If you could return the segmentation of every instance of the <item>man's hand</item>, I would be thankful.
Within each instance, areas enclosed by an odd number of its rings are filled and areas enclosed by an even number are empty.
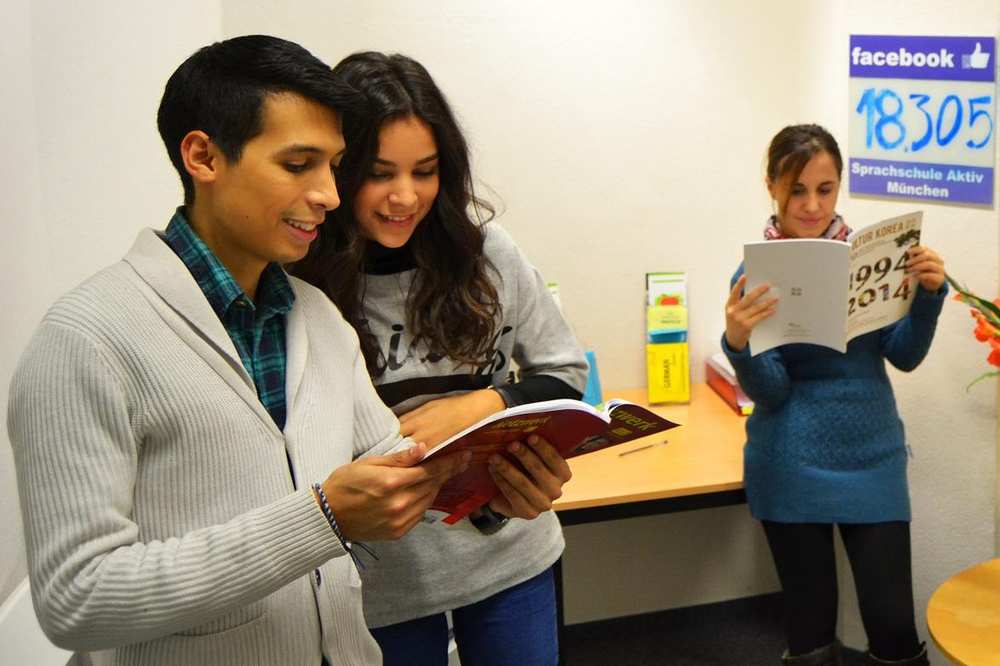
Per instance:
[[[552,502],[562,496],[562,486],[569,481],[572,475],[566,460],[550,445],[536,435],[530,435],[526,443],[515,442],[508,446],[508,450],[527,471],[528,476],[500,454],[490,458],[490,472],[502,494],[489,501],[490,508],[507,516],[534,519],[541,513],[552,509]]]
[[[423,464],[419,464],[426,450],[422,443],[409,449],[390,455],[365,458],[336,469],[323,483],[323,489],[343,537],[352,540],[388,540],[400,538],[419,522],[443,483],[452,476],[465,470],[471,457],[471,452],[436,457]]]
[[[409,412],[400,416],[400,433],[416,441],[425,443],[429,447],[433,447],[450,437],[490,415],[504,409],[505,405],[499,393],[491,389],[484,389],[456,396],[432,400]]]

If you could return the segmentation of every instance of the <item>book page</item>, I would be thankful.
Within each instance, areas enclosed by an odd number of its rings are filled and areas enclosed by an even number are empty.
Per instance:
[[[722,351],[716,352],[706,359],[706,362],[710,364],[727,382],[734,385],[738,383],[735,372],[728,358]]]
[[[589,405],[578,400],[566,399],[552,399],[554,400],[543,401],[515,406],[492,414],[452,436],[426,452],[423,458],[425,460],[436,454],[467,435],[502,420],[510,420],[516,424],[522,421],[518,418],[536,414],[562,411],[566,410],[584,412],[608,422],[608,417]],[[497,431],[505,429],[501,426]]]
[[[664,418],[644,407],[623,399],[612,399],[605,404],[605,417],[609,425],[603,433],[586,438],[573,450],[572,455],[579,455],[629,441],[675,427],[679,425]]]
[[[513,407],[486,418],[430,451],[426,457],[467,450],[472,456],[466,469],[452,477],[440,488],[430,508],[449,514],[444,523],[452,524],[488,501],[499,492],[490,472],[489,459],[495,455],[505,456],[513,465],[520,465],[514,457],[507,455],[507,446],[514,441],[523,441],[532,434],[537,434],[565,457],[569,457],[580,442],[599,436],[609,428],[605,416],[584,403],[572,400],[554,400]]]
[[[744,265],[747,278],[746,293],[763,283],[771,285],[770,294],[778,299],[775,314],[763,320],[754,328],[750,338],[750,353],[755,355],[781,345],[792,343],[809,343],[825,346],[842,352],[846,350],[847,298],[844,277],[849,270],[849,244],[839,241],[820,239],[789,239],[748,243],[744,245]]]
[[[523,441],[533,434],[550,444],[564,459],[669,429],[678,425],[634,404],[613,401],[607,413],[598,412],[591,406],[576,400],[561,399],[522,405],[505,410],[486,418],[429,452],[425,458],[438,454],[466,450],[472,453],[468,467],[445,482],[429,508],[449,514],[444,523],[452,524],[488,501],[499,492],[490,472],[489,461],[493,455],[505,455],[512,464],[520,465],[516,458],[508,455],[507,448],[512,441]]]
[[[850,261],[847,334],[848,340],[893,323],[905,315],[912,304],[916,280],[905,273],[906,249],[920,243],[922,211],[892,218],[853,232],[848,239],[850,246]]]

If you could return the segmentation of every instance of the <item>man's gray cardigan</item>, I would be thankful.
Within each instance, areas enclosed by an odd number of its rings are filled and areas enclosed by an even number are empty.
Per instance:
[[[386,452],[409,443],[398,435],[398,422],[373,391],[354,331],[321,292],[291,277],[296,300],[287,318],[287,423],[281,433],[265,410],[226,331],[183,263],[153,231],[145,230],[123,261],[102,271],[59,300],[46,315],[23,356],[11,385],[8,424],[14,451],[34,604],[43,629],[58,646],[91,653],[96,664],[318,666],[323,650],[332,664],[380,664],[380,655],[363,622],[359,575],[315,502],[310,486],[361,454]]]

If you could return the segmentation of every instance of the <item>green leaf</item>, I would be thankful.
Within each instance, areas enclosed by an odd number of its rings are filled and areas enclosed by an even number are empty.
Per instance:
[[[978,383],[982,380],[1000,375],[1000,371],[993,371],[984,373],[975,379],[967,385],[966,390],[968,392],[974,384]]]
[[[959,283],[946,272],[945,273],[945,278],[948,283],[957,291],[964,294],[968,291]]]
[[[1000,307],[990,301],[981,298],[973,294],[964,288],[955,280],[945,272],[945,277],[949,284],[962,296],[964,301],[984,314],[993,326],[1000,327]]]

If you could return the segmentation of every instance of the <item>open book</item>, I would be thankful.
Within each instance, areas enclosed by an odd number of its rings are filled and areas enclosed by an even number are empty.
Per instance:
[[[750,352],[755,355],[781,345],[792,343],[812,343],[845,352],[849,341],[855,337],[890,324],[905,316],[912,303],[916,280],[905,272],[906,249],[920,243],[921,211],[878,222],[853,232],[846,242],[822,239],[791,239],[749,243],[744,245],[744,266],[747,277],[746,292],[765,282],[771,286],[769,294],[778,298],[775,315],[763,320],[754,328],[750,338]]]
[[[536,434],[558,450],[565,459],[667,430],[678,425],[659,416],[647,409],[623,400],[609,400],[602,412],[579,400],[559,399],[517,406],[496,413],[469,427],[427,452],[425,460],[435,455],[469,449],[474,452],[467,470],[444,483],[430,509],[449,513],[443,521],[451,525],[489,501],[499,492],[489,472],[488,461],[494,453],[504,454],[509,443],[526,440],[530,434]],[[516,462],[514,455],[506,454],[507,459]]]

